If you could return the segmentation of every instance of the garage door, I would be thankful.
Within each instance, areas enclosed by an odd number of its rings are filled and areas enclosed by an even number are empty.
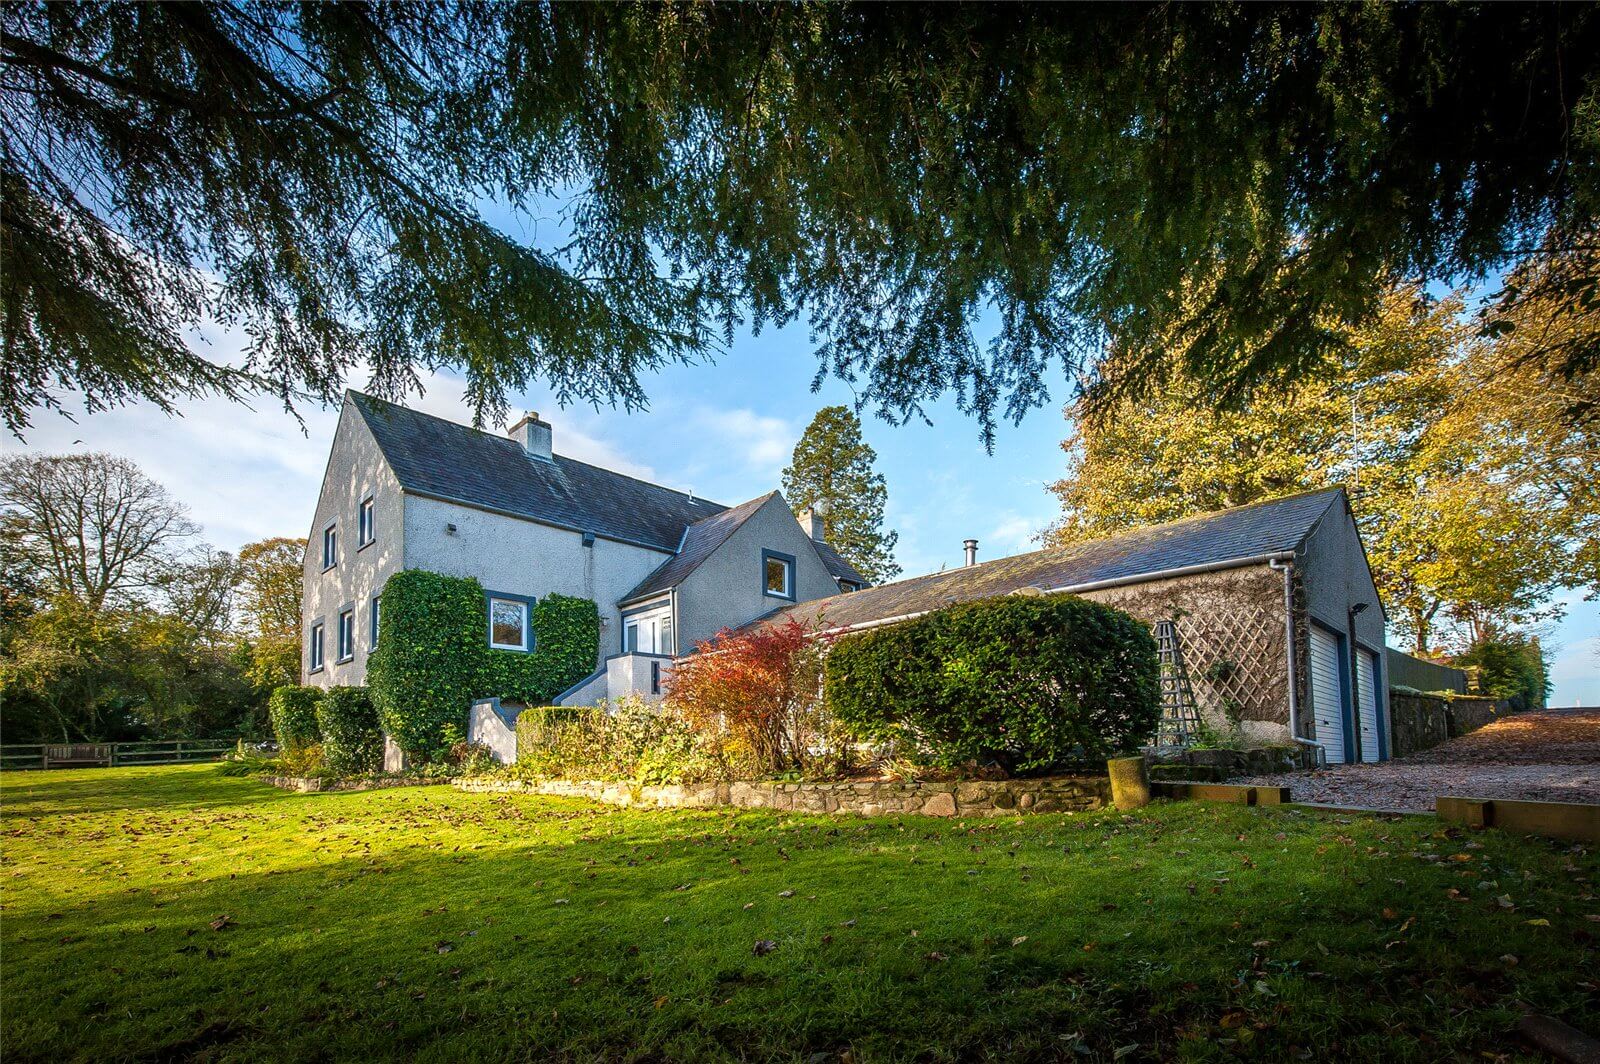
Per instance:
[[[1345,763],[1343,676],[1339,643],[1336,637],[1314,625],[1310,629],[1310,673],[1313,711],[1317,741],[1323,746],[1328,763]]]
[[[1361,761],[1366,762],[1375,762],[1380,760],[1382,748],[1379,740],[1375,677],[1375,659],[1370,652],[1358,649],[1356,656],[1359,717],[1361,730]]]

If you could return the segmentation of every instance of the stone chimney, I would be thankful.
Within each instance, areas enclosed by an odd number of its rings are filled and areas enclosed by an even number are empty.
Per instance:
[[[965,566],[972,566],[976,564],[976,559],[978,544],[978,540],[970,538],[964,540]]]
[[[809,506],[794,513],[806,535],[822,543],[822,506],[813,507]]]
[[[510,437],[521,444],[529,457],[546,461],[553,461],[553,429],[550,424],[542,421],[537,412],[528,412],[508,430]]]

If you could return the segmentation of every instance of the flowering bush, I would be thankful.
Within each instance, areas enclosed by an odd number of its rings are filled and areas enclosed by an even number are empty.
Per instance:
[[[708,754],[717,761],[725,778],[742,778],[791,771],[814,774],[838,771],[849,747],[829,724],[820,697],[825,646],[801,623],[791,619],[785,623],[743,632],[724,630],[711,640],[700,644],[694,655],[676,662],[669,677],[666,703],[698,735]]]

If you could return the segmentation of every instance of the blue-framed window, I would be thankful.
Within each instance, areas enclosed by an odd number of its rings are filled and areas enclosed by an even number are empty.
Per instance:
[[[492,591],[485,591],[488,645],[494,649],[527,652],[534,648],[534,637],[531,626],[531,613],[535,599],[531,597]]]
[[[326,570],[336,566],[338,559],[338,536],[336,524],[331,524],[324,529],[322,539],[322,568]]]
[[[313,673],[320,672],[324,666],[324,649],[325,645],[324,634],[325,629],[323,621],[319,619],[311,624],[308,643],[308,672]]]
[[[374,649],[378,646],[381,628],[381,596],[373,596],[370,603],[369,646]]]
[[[355,642],[354,611],[353,604],[341,609],[337,617],[336,638],[336,664],[350,661],[354,656]]]
[[[792,601],[795,597],[796,560],[793,556],[774,551],[763,549],[762,555],[761,575],[763,595]]]
[[[369,495],[360,502],[358,512],[358,549],[371,544],[375,539],[375,498]]]

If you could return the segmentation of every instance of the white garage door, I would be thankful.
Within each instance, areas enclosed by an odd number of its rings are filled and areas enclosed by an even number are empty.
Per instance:
[[[1310,676],[1316,739],[1323,746],[1328,763],[1342,763],[1346,761],[1343,723],[1345,712],[1344,707],[1341,657],[1337,638],[1314,625],[1310,629]]]
[[[1372,654],[1364,650],[1358,650],[1356,655],[1359,716],[1361,731],[1361,761],[1366,762],[1380,761],[1381,751],[1378,732],[1378,717],[1375,680],[1375,662]]]

